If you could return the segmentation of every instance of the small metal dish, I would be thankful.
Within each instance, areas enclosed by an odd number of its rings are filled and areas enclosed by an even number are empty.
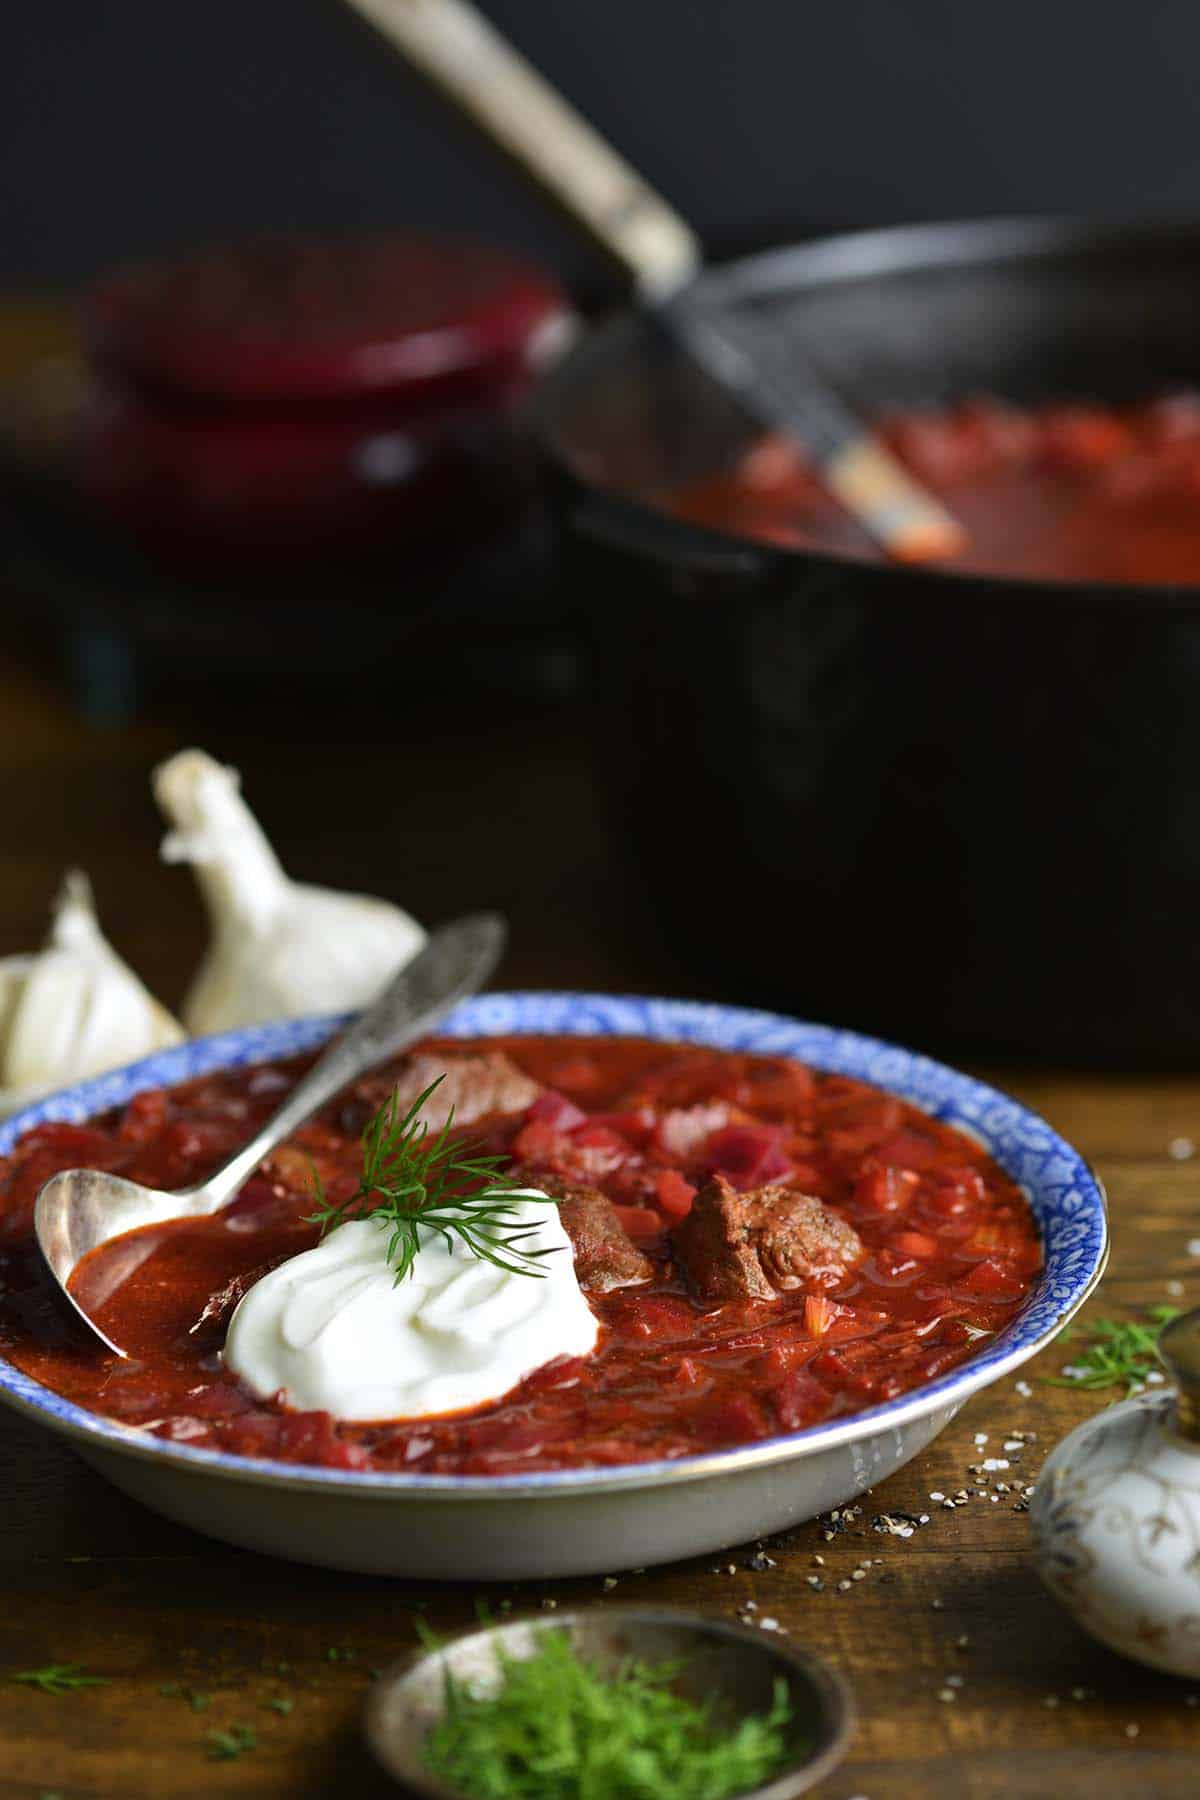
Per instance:
[[[481,1629],[436,1649],[418,1652],[386,1669],[372,1688],[365,1709],[365,1731],[372,1749],[384,1768],[412,1792],[436,1800],[463,1800],[462,1791],[439,1782],[424,1765],[422,1750],[427,1735],[445,1712],[445,1675],[484,1693],[500,1681],[499,1646],[517,1660],[532,1653],[538,1634],[550,1630],[566,1631],[579,1651],[605,1669],[632,1657],[649,1663],[682,1662],[676,1691],[697,1701],[720,1695],[732,1720],[770,1710],[776,1679],[786,1680],[795,1718],[791,1729],[796,1757],[766,1785],[748,1791],[746,1800],[787,1800],[806,1792],[833,1769],[846,1753],[855,1718],[848,1686],[832,1669],[785,1638],[680,1610],[606,1606]]]

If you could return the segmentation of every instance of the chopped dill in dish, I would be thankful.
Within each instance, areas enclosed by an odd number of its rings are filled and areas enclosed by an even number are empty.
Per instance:
[[[793,1719],[785,1680],[777,1680],[770,1710],[732,1723],[723,1720],[713,1702],[694,1703],[673,1690],[682,1665],[628,1661],[607,1674],[579,1655],[564,1632],[544,1632],[533,1657],[517,1659],[498,1651],[504,1679],[495,1693],[477,1693],[446,1676],[446,1713],[426,1739],[425,1760],[430,1770],[473,1800],[659,1800],[722,1800],[762,1785],[797,1753],[788,1729]]]

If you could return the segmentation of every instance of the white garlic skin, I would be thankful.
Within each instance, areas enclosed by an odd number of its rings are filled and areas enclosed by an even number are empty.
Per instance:
[[[121,1066],[183,1040],[183,1030],[102,936],[89,883],[82,871],[70,871],[57,897],[51,931],[41,953],[0,959],[0,1117],[7,1117],[32,1101],[59,1088]]]
[[[285,873],[263,831],[241,795],[239,774],[198,750],[184,750],[154,771],[153,788],[161,809],[173,826],[162,845],[163,860],[192,863],[209,913],[212,939],[181,1010],[188,1031],[198,1035],[307,1014],[357,1009],[369,1004],[426,940],[424,929],[400,907],[380,899],[294,882]]]

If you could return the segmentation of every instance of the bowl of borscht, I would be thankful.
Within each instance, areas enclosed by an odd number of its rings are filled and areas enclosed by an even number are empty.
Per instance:
[[[928,1444],[975,1391],[1017,1369],[1061,1329],[1098,1282],[1108,1253],[1104,1193],[1085,1161],[1042,1120],[982,1083],[911,1051],[851,1032],[733,1006],[596,994],[490,993],[459,1006],[439,1034],[337,1098],[264,1164],[222,1214],[127,1235],[84,1262],[87,1307],[129,1354],[115,1358],[60,1305],[31,1237],[36,1191],[57,1168],[91,1164],[165,1187],[182,1186],[218,1163],[268,1114],[339,1021],[311,1017],[191,1041],[38,1102],[0,1127],[0,1398],[65,1440],[119,1488],[169,1517],[236,1544],[316,1564],[369,1572],[467,1579],[557,1576],[662,1562],[784,1529],[874,1487]],[[471,1407],[404,1417],[345,1416],[247,1385],[223,1355],[231,1316],[318,1251],[313,1195],[346,1192],[364,1155],[360,1138],[388,1095],[426,1084],[430,1069],[443,1073],[458,1110],[453,1130],[556,1208],[571,1244],[574,1300],[595,1318],[594,1347],[551,1359]],[[444,1296],[425,1320],[427,1344],[446,1328]],[[322,1339],[310,1309],[288,1342]]]

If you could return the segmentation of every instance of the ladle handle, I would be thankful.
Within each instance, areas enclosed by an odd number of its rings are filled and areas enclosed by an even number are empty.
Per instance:
[[[640,294],[647,300],[659,300],[683,287],[700,268],[701,245],[689,225],[467,0],[349,0],[349,4],[407,57],[414,66],[573,217],[634,277]]]
[[[438,929],[414,958],[395,977],[379,999],[344,1032],[335,1039],[260,1131],[208,1180],[188,1192],[194,1212],[215,1212],[233,1197],[265,1156],[325,1103],[362,1074],[424,1035],[458,1002],[481,989],[499,962],[507,937],[505,922],[495,913],[468,915]]]

